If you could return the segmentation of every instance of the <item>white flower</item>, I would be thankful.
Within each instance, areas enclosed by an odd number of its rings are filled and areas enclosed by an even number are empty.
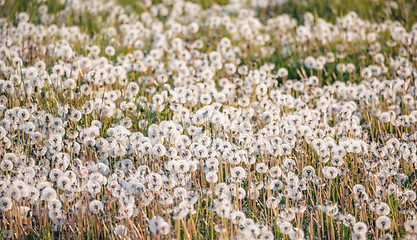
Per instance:
[[[102,211],[103,211],[104,206],[102,202],[98,200],[93,200],[92,202],[91,200],[89,207],[90,211],[94,214],[97,214],[101,212]]]
[[[11,199],[7,197],[2,197],[4,198],[0,198],[0,210],[2,211],[6,211],[11,209],[13,205]]]
[[[377,228],[381,230],[386,230],[390,228],[391,226],[391,220],[387,217],[385,216],[381,216],[377,218],[376,223]]]
[[[122,237],[126,235],[128,231],[127,227],[123,225],[117,225],[114,230],[115,234],[120,237]]]
[[[206,173],[206,181],[209,183],[216,183],[218,181],[218,177],[216,172],[210,172]]]
[[[152,233],[165,235],[169,233],[170,231],[170,226],[163,218],[159,216],[154,216],[150,221],[149,229]]]

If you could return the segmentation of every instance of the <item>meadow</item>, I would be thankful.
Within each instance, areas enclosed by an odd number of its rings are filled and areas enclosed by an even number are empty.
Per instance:
[[[416,177],[417,141],[417,1],[353,0],[196,0],[192,1],[176,0],[0,0],[0,239],[155,239],[159,240],[270,239],[379,239],[417,239]]]

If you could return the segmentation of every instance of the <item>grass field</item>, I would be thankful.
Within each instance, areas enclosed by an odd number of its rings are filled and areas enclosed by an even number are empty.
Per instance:
[[[23,239],[270,239],[417,239],[416,178],[417,150],[416,144],[417,92],[417,1],[341,0],[306,1],[268,0],[164,0],[160,1],[110,0],[0,0],[0,238]]]

